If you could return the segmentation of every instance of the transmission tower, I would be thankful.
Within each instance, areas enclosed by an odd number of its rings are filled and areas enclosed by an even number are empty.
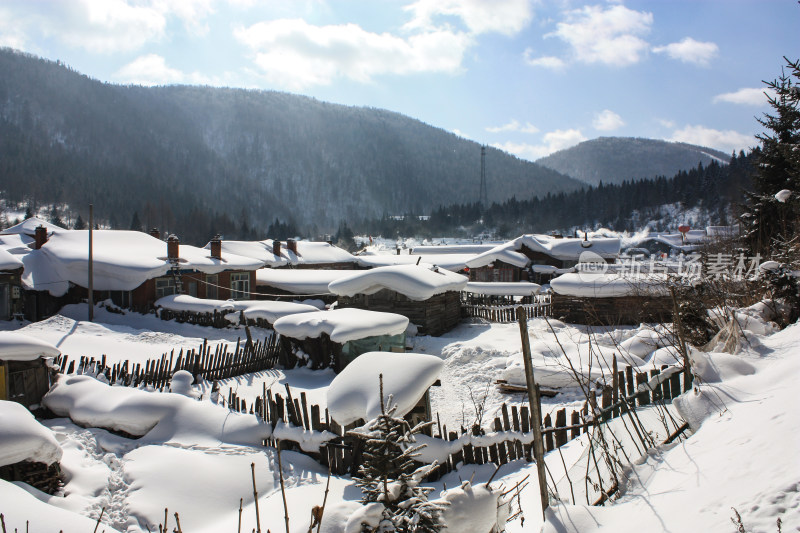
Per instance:
[[[481,146],[481,178],[480,185],[479,200],[482,210],[485,211],[488,207],[488,194],[486,178],[485,159],[485,146]]]

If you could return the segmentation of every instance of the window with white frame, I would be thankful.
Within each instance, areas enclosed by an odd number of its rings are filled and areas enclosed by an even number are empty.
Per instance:
[[[177,290],[175,280],[173,277],[164,277],[155,279],[156,289],[156,300],[165,296],[176,294]]]
[[[230,277],[231,279],[231,298],[235,300],[238,299],[247,299],[250,291],[250,274],[246,272],[242,273],[232,273]]]

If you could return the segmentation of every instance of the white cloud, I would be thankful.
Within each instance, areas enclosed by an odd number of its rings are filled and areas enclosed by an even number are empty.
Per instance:
[[[626,66],[639,62],[647,51],[649,44],[641,37],[650,33],[653,17],[652,13],[635,11],[620,5],[614,5],[604,9],[600,6],[586,6],[581,9],[567,12],[565,22],[558,23],[556,31],[547,35],[558,37],[570,45],[575,59],[584,63],[601,63],[616,66]]]
[[[112,77],[122,83],[149,86],[158,85],[181,84],[224,85],[219,79],[206,76],[197,72],[186,73],[168,66],[164,58],[156,54],[147,54],[139,57],[113,74]]]
[[[713,98],[713,102],[717,103],[721,102],[754,106],[766,104],[767,102],[767,98],[766,93],[772,96],[774,93],[766,89],[756,88],[744,88],[734,92],[717,95]]]
[[[676,142],[684,142],[701,146],[713,148],[725,152],[731,152],[749,148],[757,144],[755,137],[730,130],[722,131],[699,126],[688,125],[682,129],[674,131],[672,135],[668,140]]]
[[[610,110],[606,109],[599,113],[596,113],[593,122],[593,126],[596,130],[603,131],[613,131],[625,125],[625,123],[619,115]]]
[[[701,42],[687,37],[679,42],[653,48],[653,52],[658,53],[666,53],[670,58],[679,60],[685,63],[690,63],[701,66],[707,66],[714,57],[718,54],[719,48],[715,43],[709,42]]]
[[[554,56],[549,56],[533,57],[533,50],[529,48],[524,51],[523,56],[525,63],[531,66],[547,68],[554,70],[559,70],[564,68],[567,64],[561,59]]]
[[[188,31],[202,35],[208,31],[206,20],[213,12],[213,0],[77,0],[44,2],[27,0],[6,1],[0,13],[0,43],[20,47],[26,43],[26,37],[35,35],[54,39],[67,46],[105,54],[137,50],[146,44],[163,40],[167,35],[167,27],[171,18],[181,21]]]
[[[489,127],[485,128],[487,132],[493,133],[508,132],[517,132],[531,134],[540,131],[537,127],[527,122],[523,125],[514,118],[510,122],[504,125],[495,127]]]
[[[330,84],[334,79],[342,77],[361,82],[370,82],[375,75],[432,72],[458,73],[465,53],[472,41],[468,35],[445,30],[417,34],[404,39],[387,33],[371,33],[354,24],[315,26],[300,19],[281,19],[256,23],[246,28],[237,28],[234,32],[235,38],[255,52],[255,61],[263,74],[272,83],[292,89],[301,89],[309,86]]]
[[[532,0],[418,0],[404,9],[412,13],[412,20],[403,27],[408,30],[419,30],[430,31],[441,26],[436,24],[433,18],[450,17],[459,18],[472,34],[477,34],[493,32],[508,35],[517,34],[529,24],[533,17]]]
[[[509,142],[503,143],[496,143],[492,145],[497,148],[517,156],[521,158],[533,161],[557,151],[565,149],[587,140],[578,129],[570,129],[568,130],[558,130],[546,133],[543,137],[543,143],[537,145],[533,144]]]

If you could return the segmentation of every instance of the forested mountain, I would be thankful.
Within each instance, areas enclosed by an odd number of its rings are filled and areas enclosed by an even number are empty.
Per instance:
[[[527,233],[547,233],[554,230],[566,231],[572,228],[594,229],[604,227],[619,231],[636,231],[648,225],[654,230],[676,230],[677,224],[726,225],[737,223],[734,217],[744,198],[744,192],[752,189],[756,163],[760,154],[757,149],[747,154],[743,152],[733,156],[727,166],[713,161],[706,166],[699,164],[688,171],[682,170],[669,178],[662,176],[656,178],[615,184],[593,186],[567,193],[553,193],[542,198],[522,199],[513,198],[493,205],[487,210],[482,210],[480,204],[472,203],[441,206],[434,210],[429,220],[423,221],[412,219],[396,220],[384,218],[366,223],[355,231],[379,235],[415,235],[427,237],[438,237],[444,235],[474,236],[482,232],[496,233],[498,237],[508,238]]]
[[[546,157],[538,159],[537,163],[591,185],[606,184],[613,184],[662,176],[674,176],[678,171],[694,168],[699,164],[708,165],[713,161],[729,162],[730,156],[716,150],[688,144],[641,138],[600,137],[554,153]]]
[[[181,86],[148,88],[101,83],[57,63],[7,49],[0,49],[0,190],[8,201],[44,205],[62,202],[84,212],[91,201],[96,216],[126,230],[136,212],[142,225],[178,233],[187,242],[205,243],[217,231],[229,238],[265,238],[267,225],[277,219],[303,227],[309,235],[335,227],[339,221],[378,217],[385,213],[429,213],[435,206],[477,200],[480,180],[480,146],[448,132],[390,111],[329,104],[305,97],[278,92]],[[501,202],[513,196],[524,198],[578,189],[582,184],[549,169],[488,147],[486,158],[490,201]]]

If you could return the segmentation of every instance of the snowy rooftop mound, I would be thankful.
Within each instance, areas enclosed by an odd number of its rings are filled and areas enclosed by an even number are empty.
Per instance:
[[[620,249],[620,238],[592,238],[587,240],[574,238],[560,238],[544,235],[524,235],[498,246],[477,256],[466,264],[471,268],[477,268],[485,266],[497,260],[522,268],[530,264],[530,259],[523,253],[524,249],[544,254],[559,260],[578,260],[581,254],[586,251],[591,251],[605,259],[610,259],[618,256]]]
[[[295,314],[280,318],[273,323],[274,330],[281,335],[300,340],[320,337],[323,333],[328,335],[334,342],[343,344],[349,341],[373,336],[388,335],[397,335],[403,333],[408,326],[409,320],[405,317],[397,314],[371,311],[353,308]]]
[[[0,271],[10,271],[19,269],[25,267],[22,261],[4,248],[0,248]]]
[[[385,266],[406,265],[413,265],[418,264],[431,266],[435,265],[441,268],[454,272],[458,272],[465,269],[468,261],[476,256],[473,254],[437,254],[415,255],[404,254],[400,255],[392,254],[366,255],[355,256],[360,266],[372,268]]]
[[[460,245],[455,244],[451,245],[422,245],[413,247],[411,251],[412,255],[444,255],[448,254],[469,255],[476,255],[490,250],[496,246],[495,244],[470,244]]]
[[[222,310],[229,311],[234,311],[236,302],[231,300],[203,299],[187,295],[168,295],[157,300],[154,304],[156,308],[160,307],[174,311],[185,311],[197,313],[211,313]]]
[[[148,280],[166,274],[170,267],[167,257],[167,243],[141,232],[134,231],[94,230],[93,235],[94,290],[132,290]],[[83,287],[88,285],[88,231],[60,230],[53,233],[46,244],[39,250],[33,250],[24,258],[25,272],[23,279],[25,285],[36,290],[48,290],[55,296],[65,293],[67,281]],[[181,268],[214,274],[227,270],[254,270],[263,265],[262,261],[223,252],[221,259],[212,258],[207,250],[188,245],[179,245],[179,264]]]
[[[337,263],[356,263],[357,259],[351,254],[343,249],[326,242],[304,241],[296,241],[297,254],[293,252],[283,243],[285,248],[284,252],[291,265],[307,265]]]
[[[233,254],[254,259],[269,267],[278,267],[287,265],[290,261],[282,255],[275,255],[273,252],[273,246],[271,241],[237,241],[223,240],[221,243],[221,249],[223,253]],[[210,242],[204,248],[210,250]]]
[[[330,292],[343,296],[352,296],[358,294],[373,294],[383,289],[388,289],[404,295],[410,299],[420,301],[426,300],[435,295],[450,291],[461,291],[466,285],[467,277],[442,269],[419,265],[404,265],[383,267],[357,272],[348,277],[332,282],[329,286]]]
[[[291,302],[273,301],[239,301],[236,306],[238,310],[243,310],[244,314],[247,319],[256,319],[260,318],[270,323],[273,323],[283,317],[300,313],[319,312],[318,308],[307,304]],[[238,321],[238,314],[227,315],[227,319],[232,322]]]
[[[667,283],[667,274],[654,274],[631,276],[615,273],[599,274],[582,272],[564,274],[554,279],[550,283],[551,287],[555,293],[565,296],[598,298],[609,297],[619,297],[635,295],[662,296],[669,294]]]
[[[22,405],[15,402],[0,401],[0,456],[0,467],[26,461],[43,463],[49,465],[59,461],[62,455],[62,450],[55,437],[51,431],[37,422],[32,413]]]
[[[2,231],[2,234],[20,234],[32,237],[35,235],[35,229],[39,226],[46,228],[48,235],[56,231],[69,231],[62,228],[37,217],[32,217],[21,222]]]
[[[398,406],[396,416],[404,416],[415,406],[429,388],[438,378],[444,366],[444,361],[435,356],[427,354],[411,353],[369,352],[359,356],[352,362],[334,379],[329,388],[327,397],[329,413],[340,425],[347,425],[360,419],[371,420],[381,414],[381,403],[379,391],[379,376],[383,374],[384,400],[388,409],[388,397],[392,395],[392,402]]]
[[[14,255],[27,255],[31,250],[30,244],[35,241],[32,237],[22,234],[0,234],[0,248],[2,248]]]
[[[498,296],[528,296],[537,294],[541,291],[541,286],[537,284],[528,282],[468,282],[464,292],[475,294]]]
[[[352,275],[354,271],[346,270],[289,269],[259,269],[256,273],[257,286],[267,286],[295,294],[312,295],[324,295],[331,294],[327,286],[335,280]]]
[[[0,360],[9,361],[29,361],[34,360],[40,357],[54,357],[60,355],[60,350],[53,345],[47,342],[21,333],[6,331],[0,332]]]

